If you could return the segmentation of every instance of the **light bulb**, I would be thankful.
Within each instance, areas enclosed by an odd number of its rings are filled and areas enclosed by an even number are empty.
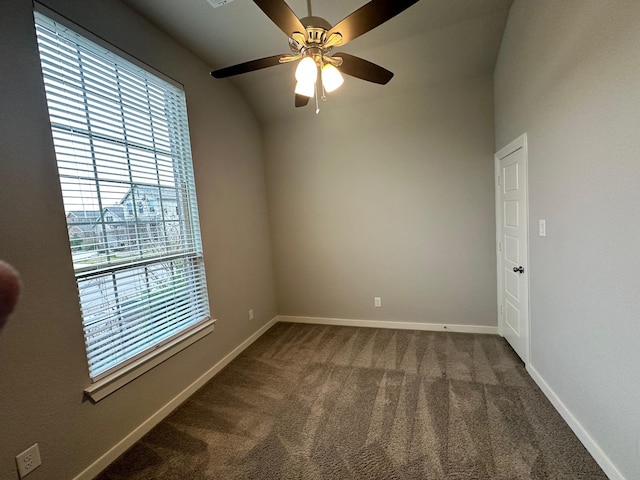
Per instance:
[[[297,81],[295,89],[295,93],[301,95],[308,97],[313,97],[315,93],[315,84],[311,82],[307,82]]]
[[[341,74],[337,68],[331,64],[328,63],[323,66],[322,71],[322,81],[324,88],[328,92],[332,92],[341,86],[344,80]]]
[[[315,61],[310,57],[304,57],[299,63],[296,69],[295,76],[296,80],[303,83],[308,84],[315,84],[317,77],[317,67]]]

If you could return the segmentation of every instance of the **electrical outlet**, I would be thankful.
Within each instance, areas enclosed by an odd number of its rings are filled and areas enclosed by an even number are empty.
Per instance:
[[[32,446],[23,452],[16,456],[16,462],[18,469],[19,477],[23,478],[30,473],[35,469],[41,465],[41,461],[39,448],[37,443]]]
[[[249,309],[248,314],[249,321],[255,320],[254,319],[254,313],[253,309]]]
[[[374,297],[374,307],[379,308],[382,306],[381,301],[381,297]]]

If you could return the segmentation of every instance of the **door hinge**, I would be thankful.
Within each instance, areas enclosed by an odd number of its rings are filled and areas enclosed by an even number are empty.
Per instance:
[[[502,252],[502,242],[499,242],[499,243],[498,247],[500,252]]]
[[[501,178],[502,177],[498,176],[498,186],[501,186]]]
[[[504,314],[503,313],[503,307],[504,306],[500,305],[499,306],[500,315]]]

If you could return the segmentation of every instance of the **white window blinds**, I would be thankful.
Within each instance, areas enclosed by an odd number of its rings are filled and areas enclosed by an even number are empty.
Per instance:
[[[36,12],[36,29],[54,143],[82,314],[90,376],[95,381],[160,347],[208,319],[209,309],[200,235],[184,91],[79,35],[53,20]]]

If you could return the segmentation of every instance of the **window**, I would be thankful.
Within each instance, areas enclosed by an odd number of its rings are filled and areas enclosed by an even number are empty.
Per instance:
[[[36,12],[36,29],[60,181],[69,230],[74,268],[79,294],[90,377],[95,382],[137,365],[186,337],[211,326],[197,210],[184,91],[76,33],[55,20]],[[145,212],[143,198],[151,205],[159,205],[161,213],[150,218]],[[177,215],[165,216],[166,207],[175,209]]]

